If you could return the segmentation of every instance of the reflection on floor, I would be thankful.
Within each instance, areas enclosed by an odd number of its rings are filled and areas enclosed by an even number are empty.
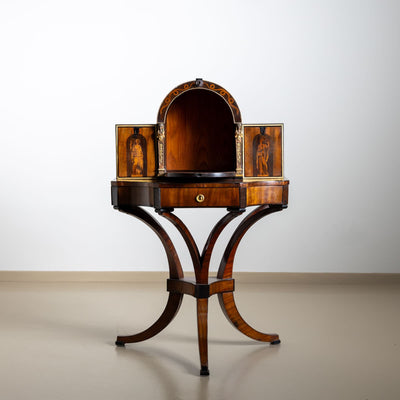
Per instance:
[[[216,296],[210,297],[209,310],[209,377],[200,377],[194,299],[186,295],[177,317],[162,333],[147,341],[116,349],[114,342],[117,334],[133,334],[149,326],[163,310],[167,298],[164,282],[155,284],[137,283],[0,283],[0,398],[9,400],[20,399],[108,399],[297,399],[323,399],[398,400],[400,396],[400,286],[387,284],[245,284],[237,282],[236,301],[242,316],[258,330],[280,334],[282,345],[273,346],[253,341],[234,329],[222,314]],[[263,304],[263,308],[256,308],[254,304]]]

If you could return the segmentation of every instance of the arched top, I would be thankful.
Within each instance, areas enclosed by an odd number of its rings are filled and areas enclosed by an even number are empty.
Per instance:
[[[220,86],[212,82],[206,81],[201,80],[203,79],[196,79],[196,80],[187,82],[180,85],[173,89],[165,98],[160,106],[157,118],[157,123],[165,123],[167,111],[176,98],[188,91],[193,90],[205,90],[210,91],[218,95],[224,99],[230,110],[232,114],[234,123],[238,123],[241,122],[241,116],[239,108],[236,102],[229,92]]]

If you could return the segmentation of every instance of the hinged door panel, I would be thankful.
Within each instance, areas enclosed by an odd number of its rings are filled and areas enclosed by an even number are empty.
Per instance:
[[[155,149],[155,125],[116,125],[117,178],[119,180],[152,179],[156,174]]]
[[[245,178],[283,178],[283,124],[244,124],[244,174]]]

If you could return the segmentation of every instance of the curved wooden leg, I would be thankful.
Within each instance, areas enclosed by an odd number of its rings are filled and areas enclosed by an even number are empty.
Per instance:
[[[207,325],[208,321],[208,298],[197,298],[197,312],[198,334],[198,340],[199,346],[200,360],[201,366],[200,375],[209,375],[208,362],[208,337],[207,339],[208,327]]]
[[[174,246],[170,238],[167,233],[159,223],[148,213],[143,208],[136,206],[126,207],[120,207],[118,210],[139,219],[152,229],[160,239],[165,250],[168,259],[170,279],[180,279],[184,276],[180,261]],[[139,342],[150,338],[156,335],[160,332],[172,321],[179,309],[183,298],[183,294],[177,293],[170,293],[167,304],[163,312],[159,318],[154,324],[144,331],[137,334],[126,336],[118,336],[115,344],[118,346],[123,346],[127,343]]]
[[[131,343],[143,341],[148,339],[156,335],[169,325],[177,313],[179,309],[182,302],[183,294],[175,293],[170,293],[167,304],[163,312],[157,321],[151,326],[147,329],[140,333],[128,336],[118,336],[115,344],[118,346],[124,346],[125,343]]]
[[[238,226],[234,232],[227,246],[221,261],[218,272],[217,276],[219,279],[223,279],[232,278],[232,273],[233,263],[237,248],[240,242],[244,235],[252,225],[265,216],[283,209],[283,205],[262,205],[257,208],[250,214],[245,218],[242,221]]]
[[[232,210],[228,210],[229,212],[219,220],[210,233],[204,246],[202,253],[200,257],[201,261],[201,267],[200,282],[207,282],[209,273],[209,267],[212,251],[213,253],[214,246],[219,236],[228,223],[241,214],[246,210],[242,209],[234,209]]]
[[[237,309],[234,299],[234,295],[232,291],[227,293],[219,293],[218,298],[222,309],[225,315],[230,322],[241,332],[252,339],[264,342],[268,342],[272,344],[280,344],[279,335],[275,334],[268,334],[257,331],[244,321]]]
[[[233,262],[239,244],[244,235],[253,224],[265,216],[278,211],[282,210],[283,206],[279,205],[274,206],[268,205],[263,205],[258,207],[241,222],[234,232],[227,246],[220,264],[217,277],[220,279],[227,279],[232,278]],[[277,334],[268,334],[257,331],[247,324],[238,311],[234,299],[233,291],[228,293],[219,293],[218,296],[221,307],[226,317],[238,330],[247,336],[255,340],[277,344],[281,343]]]
[[[178,217],[170,211],[163,210],[159,210],[158,213],[162,216],[170,221],[178,230],[182,236],[187,246],[192,259],[194,269],[196,277],[197,277],[201,270],[200,257],[199,251],[194,239],[189,230],[180,218]]]
[[[225,226],[232,220],[245,211],[240,209],[229,210],[229,213],[219,220],[212,230],[207,240],[201,256],[193,237],[188,229],[181,219],[174,215],[171,210],[164,210],[160,209],[158,213],[170,221],[178,230],[181,234],[187,246],[191,256],[196,278],[196,284],[203,285],[208,284],[209,280],[209,265],[212,251],[216,241]],[[209,375],[208,362],[208,298],[197,298],[197,312],[198,340],[200,360],[201,366],[200,375]]]

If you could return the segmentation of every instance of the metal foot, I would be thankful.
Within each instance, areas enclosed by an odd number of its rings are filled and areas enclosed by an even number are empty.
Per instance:
[[[269,343],[272,345],[277,345],[281,343],[281,340],[277,339],[279,340],[276,340]]]
[[[203,376],[209,376],[210,373],[209,372],[208,366],[201,366],[200,375]]]
[[[117,341],[116,340],[115,345],[118,347],[125,347],[125,343]]]

